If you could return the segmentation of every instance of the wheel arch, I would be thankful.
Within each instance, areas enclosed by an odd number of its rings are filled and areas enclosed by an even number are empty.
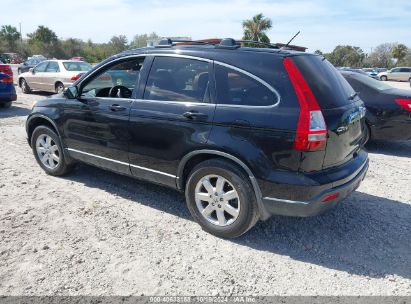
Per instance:
[[[197,150],[189,153],[184,156],[180,162],[178,169],[177,176],[177,189],[184,191],[184,187],[189,174],[191,170],[198,164],[206,160],[213,159],[222,159],[234,164],[242,170],[248,176],[254,190],[258,207],[260,214],[260,219],[265,220],[270,216],[263,205],[262,198],[261,190],[259,186],[256,178],[249,167],[242,161],[238,158],[228,153],[216,150]]]
[[[30,144],[31,144],[31,140],[32,134],[35,128],[39,126],[44,125],[50,127],[59,136],[60,140],[61,138],[59,131],[55,122],[50,118],[42,114],[36,114],[34,115],[29,117],[26,122],[26,131],[29,143]]]

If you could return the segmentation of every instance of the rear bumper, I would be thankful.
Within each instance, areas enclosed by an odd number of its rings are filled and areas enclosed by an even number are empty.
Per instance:
[[[0,103],[4,102],[8,102],[17,100],[17,95],[14,93],[0,93]]]
[[[354,176],[351,176],[349,180],[345,179],[343,185],[336,181],[331,182],[333,183],[321,185],[324,190],[317,194],[313,197],[305,200],[295,200],[276,198],[267,196],[262,199],[265,210],[269,215],[278,215],[302,217],[314,216],[323,212],[333,207],[343,200],[352,192],[357,189],[367,172],[369,164],[367,159],[355,174]],[[338,197],[325,201],[323,200],[330,195],[338,193]]]
[[[409,118],[400,120],[391,119],[383,120],[377,120],[374,124],[370,126],[371,132],[371,139],[382,140],[407,140],[411,139],[411,114],[409,114]]]

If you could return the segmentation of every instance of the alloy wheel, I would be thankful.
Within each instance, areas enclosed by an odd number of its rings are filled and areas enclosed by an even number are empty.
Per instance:
[[[207,175],[200,179],[195,188],[195,199],[196,205],[202,216],[209,222],[218,226],[227,226],[235,222],[239,215],[240,209],[240,201],[239,196],[235,188],[228,180],[221,176],[217,175]]]
[[[46,134],[42,134],[37,138],[36,143],[36,151],[39,158],[43,165],[49,169],[55,169],[59,165],[60,159],[60,153],[59,148],[56,142],[52,138],[52,137]]]

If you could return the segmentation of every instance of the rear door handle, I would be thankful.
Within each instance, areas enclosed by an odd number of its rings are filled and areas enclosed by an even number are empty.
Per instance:
[[[126,109],[126,107],[121,106],[117,104],[114,104],[109,107],[111,111],[121,111]]]
[[[207,118],[209,116],[206,114],[195,111],[190,111],[183,113],[183,115],[186,118],[194,120],[203,120]]]

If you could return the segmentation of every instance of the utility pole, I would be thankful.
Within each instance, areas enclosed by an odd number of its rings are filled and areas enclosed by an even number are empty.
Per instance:
[[[22,42],[22,37],[21,26],[21,22],[19,22],[19,26],[20,36],[21,44]]]

